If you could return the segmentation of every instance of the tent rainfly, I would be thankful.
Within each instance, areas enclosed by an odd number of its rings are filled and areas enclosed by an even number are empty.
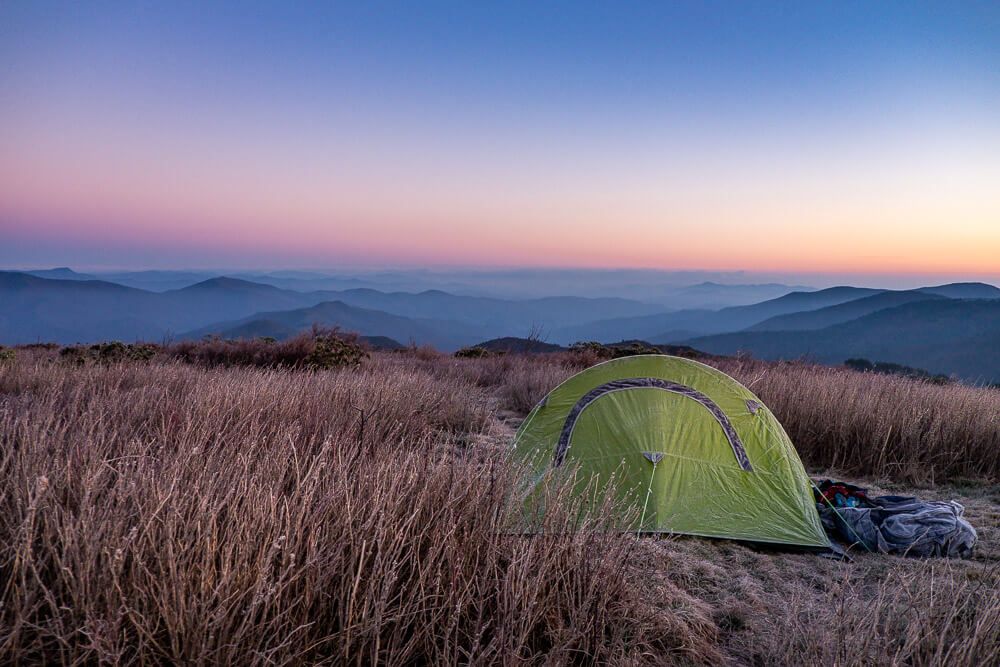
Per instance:
[[[673,533],[824,549],[830,545],[815,507],[809,480],[793,446],[777,419],[753,393],[723,372],[691,360],[662,355],[639,355],[604,362],[578,373],[551,391],[528,415],[514,439],[515,456],[532,471],[526,498],[537,498],[542,486],[560,471],[573,472],[578,494],[602,494],[609,484],[622,501],[634,507],[635,521],[621,529],[653,533]]]

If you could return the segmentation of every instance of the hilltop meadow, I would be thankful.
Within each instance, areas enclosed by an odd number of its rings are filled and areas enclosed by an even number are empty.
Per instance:
[[[353,338],[312,334],[287,341],[72,348],[38,345],[0,351],[0,663],[99,664],[759,664],[1000,665],[1000,390],[796,363],[767,363],[745,358],[704,358],[751,388],[782,421],[811,475],[845,478],[881,491],[958,499],[981,537],[972,560],[922,560],[858,553],[850,564],[809,554],[764,551],[739,543],[678,537],[642,538],[603,530],[613,509],[583,517],[568,498],[546,516],[543,535],[517,534],[511,497],[519,472],[507,458],[514,430],[531,407],[564,378],[601,359],[595,350],[456,358],[424,347],[384,353],[362,350]]]

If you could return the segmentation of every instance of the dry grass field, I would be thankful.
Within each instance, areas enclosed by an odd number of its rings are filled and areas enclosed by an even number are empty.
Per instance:
[[[544,393],[591,360],[568,354],[453,359],[428,350],[373,354],[356,366],[332,370],[275,369],[186,363],[161,352],[146,360],[68,362],[53,351],[39,348],[0,363],[0,663],[107,664],[761,664],[1000,665],[1000,392],[798,365],[722,359],[718,365],[752,388],[781,418],[811,472],[843,475],[881,490],[960,499],[981,536],[976,557],[966,561],[926,561],[862,554],[849,564],[803,554],[764,552],[737,543],[691,539],[642,539],[601,531],[602,516],[579,518],[570,503],[548,516],[544,534],[523,537],[512,530],[511,490],[516,474],[504,457],[517,422]]]

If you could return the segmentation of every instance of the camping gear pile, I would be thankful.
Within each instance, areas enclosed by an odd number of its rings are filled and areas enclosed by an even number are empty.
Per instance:
[[[814,487],[816,503],[824,528],[831,539],[874,553],[897,554],[918,557],[970,557],[977,538],[976,530],[962,517],[964,510],[962,505],[954,501],[922,501],[914,497],[888,495],[871,498],[865,489],[847,483],[824,480]]]

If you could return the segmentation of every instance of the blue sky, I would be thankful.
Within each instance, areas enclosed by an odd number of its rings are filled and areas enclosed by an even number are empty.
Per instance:
[[[995,3],[327,3],[7,3],[0,10],[0,229],[8,237],[0,262],[71,264],[334,266],[341,265],[584,266],[808,272],[1000,273],[1000,119],[1000,6]]]

